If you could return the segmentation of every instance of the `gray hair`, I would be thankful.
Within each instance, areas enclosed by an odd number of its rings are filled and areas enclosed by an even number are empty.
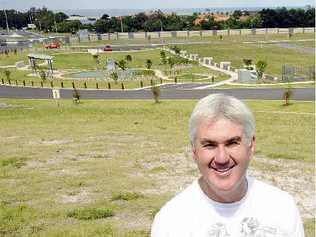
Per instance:
[[[249,142],[255,134],[255,120],[253,115],[247,106],[243,102],[232,96],[221,94],[211,94],[199,100],[192,113],[190,119],[189,123],[190,141],[193,146],[196,138],[197,129],[201,119],[206,119],[211,121],[215,121],[221,118],[224,118],[241,125],[243,128],[245,137]]]

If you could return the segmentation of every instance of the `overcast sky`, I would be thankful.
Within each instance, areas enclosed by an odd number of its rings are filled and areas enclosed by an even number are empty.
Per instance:
[[[54,9],[150,9],[179,8],[219,8],[242,7],[260,7],[295,6],[314,5],[314,0],[239,0],[169,0],[165,1],[161,0],[94,0],[0,0],[0,8],[11,8],[20,10],[27,9],[31,7],[46,7],[53,10]]]

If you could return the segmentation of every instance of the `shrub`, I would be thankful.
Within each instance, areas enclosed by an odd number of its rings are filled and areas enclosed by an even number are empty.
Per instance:
[[[67,217],[72,217],[81,220],[88,220],[101,219],[109,217],[114,216],[114,213],[112,209],[108,208],[97,208],[85,207],[83,208],[78,208],[68,212],[67,215]]]
[[[80,103],[80,96],[79,91],[75,88],[73,88],[73,103],[78,104]]]
[[[267,62],[260,60],[256,63],[256,69],[259,79],[261,79],[265,70],[267,66]]]
[[[150,59],[147,59],[146,62],[146,68],[149,69],[150,69],[153,63],[152,62]]]
[[[10,80],[11,71],[7,70],[5,70],[4,73],[8,81],[9,80]]]
[[[131,62],[132,60],[132,56],[130,55],[126,55],[125,59],[126,59],[127,62]]]
[[[0,166],[4,167],[5,166],[10,166],[18,168],[20,168],[26,164],[25,161],[25,159],[21,158],[12,158],[8,159],[0,160]]]
[[[39,73],[40,77],[44,82],[46,79],[46,74],[44,70],[40,70]]]
[[[112,72],[111,75],[112,79],[114,80],[115,84],[117,84],[118,78],[118,73],[116,72]]]
[[[135,200],[139,198],[142,198],[143,196],[144,195],[134,192],[128,192],[124,193],[121,193],[113,194],[111,200],[114,201],[118,200],[122,200],[126,201]]]

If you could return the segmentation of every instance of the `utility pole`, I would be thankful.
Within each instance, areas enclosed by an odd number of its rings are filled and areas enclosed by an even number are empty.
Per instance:
[[[120,15],[121,27],[121,32],[125,32],[123,30],[123,28],[122,15],[121,17]]]
[[[8,32],[9,34],[9,29],[8,20],[7,16],[6,11],[7,10],[3,9],[6,21],[7,34]]]
[[[161,27],[160,31],[164,31],[163,30],[162,20],[158,20],[160,21],[160,29]]]
[[[54,20],[55,30],[57,34],[57,25],[55,17],[55,13],[54,15]]]

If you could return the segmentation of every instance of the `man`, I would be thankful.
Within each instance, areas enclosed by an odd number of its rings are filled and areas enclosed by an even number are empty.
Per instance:
[[[193,156],[202,176],[170,201],[159,211],[155,217],[151,232],[151,237],[256,237],[303,237],[304,233],[301,219],[293,198],[287,193],[277,188],[247,176],[246,172],[250,161],[255,151],[255,121],[253,115],[244,103],[233,97],[220,94],[212,94],[200,100],[192,113],[189,125]]]

